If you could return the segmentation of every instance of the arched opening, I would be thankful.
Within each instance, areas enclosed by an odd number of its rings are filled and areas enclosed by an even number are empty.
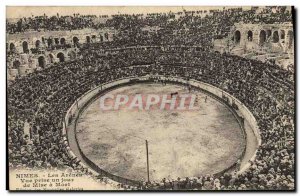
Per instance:
[[[272,35],[272,31],[270,30],[268,30],[266,31],[267,37],[268,38]]]
[[[55,44],[58,45],[59,43],[59,38],[54,38]]]
[[[86,36],[86,43],[90,43],[90,40],[91,42],[90,36]]]
[[[48,47],[51,47],[53,44],[53,40],[54,39],[51,38],[47,39],[47,43]]]
[[[19,60],[15,60],[13,63],[13,69],[18,69],[20,65],[21,64]]]
[[[236,44],[240,43],[241,35],[240,31],[236,31],[234,35],[234,39]]]
[[[59,62],[64,62],[65,60],[64,54],[61,52],[57,54],[57,58],[59,58]]]
[[[275,31],[273,34],[273,43],[278,43],[279,40],[279,36],[278,31]]]
[[[39,67],[44,68],[45,68],[46,60],[45,62],[45,57],[44,56],[40,56],[38,59],[38,63]]]
[[[28,43],[25,41],[22,43],[23,51],[23,53],[29,53]]]
[[[104,34],[105,40],[108,40],[108,33],[106,33]]]
[[[96,35],[92,35],[92,41],[95,42],[96,42]]]
[[[103,42],[104,40],[103,36],[101,34],[100,36],[100,41]]]
[[[294,39],[293,31],[290,30],[290,32],[289,30],[287,35],[288,37],[288,46],[289,50],[293,45]]]
[[[282,30],[280,32],[280,39],[285,39],[285,32],[286,31]]]
[[[73,37],[73,42],[74,46],[78,46],[79,42],[79,39],[77,37]]]
[[[68,54],[69,58],[72,60],[74,60],[76,57],[76,53],[74,51],[70,51]]]
[[[253,38],[253,32],[252,31],[248,31],[247,38],[249,42],[252,42]]]
[[[15,44],[14,43],[10,43],[9,47],[10,51],[15,51],[16,49]]]
[[[262,45],[266,42],[266,32],[263,30],[260,31],[259,40],[259,44]]]
[[[42,37],[42,43],[45,44],[45,39],[46,38]]]
[[[51,47],[53,43],[53,41],[50,37],[47,41],[48,47]]]
[[[63,45],[67,44],[65,42],[65,38],[61,38],[60,40],[60,44]]]
[[[41,44],[40,40],[36,40],[35,44],[36,48],[38,48],[42,45]]]

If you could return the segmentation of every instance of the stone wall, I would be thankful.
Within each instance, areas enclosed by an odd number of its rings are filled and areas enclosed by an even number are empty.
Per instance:
[[[272,60],[276,63],[286,68],[289,65],[294,64],[294,32],[292,23],[259,24],[252,24],[236,23],[231,29],[228,37],[223,39],[218,39],[214,40],[214,49],[222,53],[227,52],[248,58],[255,59],[262,61],[268,61]]]
[[[238,23],[232,28],[231,35],[231,40],[233,40],[233,46],[239,46],[243,48],[247,51],[258,50],[264,52],[294,52],[293,47],[294,44],[293,27],[292,23],[272,24],[248,24]]]
[[[97,30],[93,29],[80,29],[82,30],[62,31],[52,31],[30,32],[26,32],[15,34],[6,34],[7,56],[8,79],[14,79],[18,75],[22,76],[35,70],[36,69],[42,69],[56,62],[68,61],[72,59],[76,59],[78,51],[77,44],[103,42],[112,41],[116,31],[113,29],[101,29]]]

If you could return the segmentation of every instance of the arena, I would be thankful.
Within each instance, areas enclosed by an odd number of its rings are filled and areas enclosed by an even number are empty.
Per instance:
[[[77,136],[81,150],[94,162],[105,170],[116,175],[131,179],[138,180],[148,179],[147,178],[145,139],[149,141],[150,173],[150,178],[155,181],[165,178],[169,178],[174,179],[178,177],[196,176],[221,172],[235,163],[240,158],[245,146],[244,136],[239,124],[230,110],[219,102],[209,97],[205,103],[205,94],[198,92],[199,100],[197,104],[200,108],[196,111],[173,111],[165,110],[133,111],[129,112],[125,109],[117,111],[101,111],[99,108],[99,99],[96,99],[85,111],[79,119],[77,127]],[[156,94],[177,92],[180,94],[188,93],[187,89],[181,86],[156,84],[138,84],[127,87],[123,87],[109,92],[111,94]]]
[[[53,169],[84,175],[103,186],[110,185],[107,189],[122,190],[295,190],[295,110],[294,33],[291,7],[272,7],[230,8],[221,10],[172,12],[135,15],[124,15],[100,16],[75,14],[71,16],[36,16],[7,21],[7,85],[8,167],[16,172],[20,169],[48,170]],[[200,110],[190,111],[151,110],[133,111],[121,110],[109,111],[101,111],[99,98],[109,93],[134,95],[139,94],[175,94],[193,93],[198,97],[196,104]],[[256,27],[252,33],[247,34],[250,27]],[[149,168],[149,179],[147,179],[147,164]],[[148,143],[148,154],[145,139]]]

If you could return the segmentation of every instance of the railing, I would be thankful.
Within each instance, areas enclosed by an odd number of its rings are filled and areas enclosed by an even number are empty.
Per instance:
[[[77,114],[75,121],[75,125],[76,127],[76,122],[78,119],[79,115],[86,107],[89,104],[102,93],[104,93],[108,91],[113,88],[122,86],[126,85],[131,82],[131,80],[137,78],[135,77],[127,77],[129,78],[124,78],[117,80],[113,82],[109,82],[99,86],[85,93],[74,102],[67,112],[66,116],[64,118],[62,134],[63,135],[66,142],[66,145],[68,145],[68,139],[66,127],[68,126],[69,122],[68,122],[71,115]],[[136,186],[140,184],[140,182],[138,181],[125,178],[115,175],[112,174],[102,169],[90,160],[82,151],[78,142],[76,134],[75,133],[75,138],[80,154],[83,159],[87,164],[86,166],[83,162],[79,163],[90,172],[96,176],[104,176],[109,178],[117,182],[129,185]],[[71,149],[68,150],[69,154],[73,159],[77,158],[76,156]]]
[[[249,109],[240,101],[236,98],[225,91],[222,90],[210,84],[196,80],[191,79],[188,81],[184,79],[177,77],[171,76],[173,77],[169,80],[172,81],[177,81],[183,83],[187,83],[193,86],[195,86],[210,93],[223,100],[224,101],[223,97],[228,97],[227,102],[228,103],[224,102],[231,107],[234,105],[236,105],[244,118],[247,120],[254,134],[257,139],[258,145],[259,147],[261,144],[261,138],[259,128],[257,122],[255,118]],[[240,173],[244,171],[249,168],[250,164],[251,163],[247,163],[244,167],[240,169],[239,173]],[[249,161],[254,161],[256,157],[256,155],[257,149],[255,152]],[[226,171],[230,170],[233,166],[232,167],[227,169]],[[165,78],[162,75],[161,78]],[[244,155],[245,151],[243,154]],[[224,170],[223,173],[225,172]]]
[[[214,86],[200,81],[194,80],[190,80],[188,81],[182,78],[176,77],[169,78],[164,76],[154,76],[165,80],[171,83],[183,84],[187,84],[192,86],[203,91],[223,103],[229,108],[236,118],[243,132],[245,140],[246,138],[246,133],[241,119],[237,113],[234,108],[238,109],[246,120],[248,121],[258,141],[258,145],[262,144],[257,123],[254,117],[247,107],[237,99],[226,92]],[[76,128],[76,122],[79,117],[80,113],[92,102],[98,97],[102,94],[112,89],[133,83],[141,82],[145,82],[151,80],[152,76],[145,76],[141,77],[131,77],[119,79],[112,82],[108,82],[102,85],[98,86],[91,90],[85,93],[74,102],[67,112],[64,118],[62,134],[65,139],[66,145],[68,145],[68,141],[66,129],[69,123],[70,116],[76,114],[75,123],[75,132]],[[131,185],[137,185],[141,183],[138,181],[129,179],[114,175],[102,169],[94,163],[87,157],[85,155],[80,148],[77,138],[76,133],[75,135],[76,141],[80,154],[84,161],[87,165],[82,162],[80,162],[81,165],[93,174],[97,176],[105,176],[117,182],[126,184]],[[235,167],[237,163],[236,162],[223,170],[215,174],[215,176],[219,176]],[[69,154],[73,159],[77,158],[70,148],[69,150]],[[246,148],[246,143],[243,150],[239,157],[241,158],[244,156]],[[247,169],[251,164],[247,164],[239,171],[241,172]],[[256,151],[250,160],[254,160],[256,156]]]

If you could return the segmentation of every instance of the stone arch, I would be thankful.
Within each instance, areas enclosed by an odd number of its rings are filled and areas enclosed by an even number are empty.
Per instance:
[[[65,57],[64,53],[60,52],[57,54],[57,58],[59,58],[59,62],[64,62],[65,61]]]
[[[65,38],[61,38],[60,40],[60,44],[63,45],[67,44],[66,43],[66,42]]]
[[[96,35],[92,35],[92,41],[95,42],[96,42]]]
[[[48,37],[47,42],[48,47],[51,47],[53,45],[53,41],[50,37],[49,39]]]
[[[68,56],[70,59],[71,60],[77,59],[76,58],[76,52],[72,50],[68,52]]]
[[[271,30],[267,30],[266,33],[267,36],[265,37],[269,38],[272,34],[272,31]]]
[[[91,40],[90,36],[86,36],[86,43],[90,43],[91,41]]]
[[[38,59],[38,63],[39,67],[44,68],[45,68],[46,62],[45,57],[43,56],[39,56]]]
[[[10,51],[15,51],[16,49],[15,44],[14,43],[10,43],[9,46]]]
[[[105,40],[108,40],[109,36],[108,37],[108,33],[106,33],[104,34]]]
[[[293,45],[294,39],[294,35],[292,30],[289,30],[287,34],[288,42],[288,48],[290,49]]]
[[[247,34],[247,38],[249,42],[252,42],[253,38],[253,33],[250,29]]]
[[[60,42],[59,38],[54,38],[54,41],[56,45],[60,44]]]
[[[19,60],[15,60],[13,63],[13,67],[14,69],[18,69],[21,64]]]
[[[200,47],[196,47],[196,51],[201,51],[204,50]]]
[[[74,36],[73,38],[73,42],[74,46],[78,46],[79,42],[79,41],[78,37]]]
[[[279,41],[279,36],[278,31],[274,31],[273,34],[273,38],[272,36],[273,40],[273,43],[278,43]]]
[[[23,53],[29,53],[28,41],[27,43],[27,41],[23,41],[22,45],[23,51]]]
[[[262,45],[266,42],[266,31],[262,30],[261,29],[259,36],[259,44]]]
[[[284,30],[280,30],[280,39],[283,39],[284,41],[285,37],[285,31]]]
[[[241,34],[239,30],[237,30],[236,32],[235,30],[234,36],[234,40],[236,44],[239,44],[241,39]]]
[[[41,41],[40,40],[36,40],[35,44],[36,48],[40,48],[41,46]]]
[[[49,61],[50,63],[54,63],[54,56],[51,52],[48,56],[49,57]]]

